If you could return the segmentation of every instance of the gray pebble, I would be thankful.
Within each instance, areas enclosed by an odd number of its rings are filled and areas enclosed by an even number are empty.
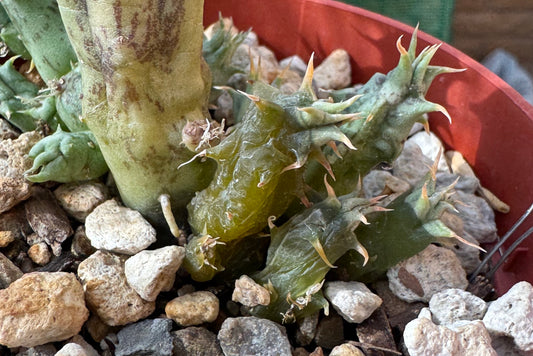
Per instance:
[[[156,356],[166,356],[173,355],[174,346],[173,337],[171,333],[172,325],[172,320],[168,319],[159,318],[155,319],[148,319],[126,326],[117,334],[118,342],[115,346],[115,356],[122,356],[147,355]]]
[[[291,347],[284,327],[272,321],[255,317],[239,317],[237,318],[228,318],[224,321],[218,334],[219,341],[225,356],[253,355],[272,356],[291,356]]]
[[[208,330],[202,327],[187,327],[187,328],[175,331],[172,333],[175,340],[175,347],[174,354],[177,355],[212,356],[223,356],[222,350],[215,334]]]
[[[460,321],[468,321],[481,320],[487,308],[486,302],[482,299],[464,290],[455,288],[451,288],[435,294],[432,297],[429,302],[429,307],[433,316],[433,320],[437,325],[450,326]]]

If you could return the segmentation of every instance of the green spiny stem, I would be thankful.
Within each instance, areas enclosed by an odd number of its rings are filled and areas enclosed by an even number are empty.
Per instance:
[[[353,232],[361,222],[366,223],[365,214],[383,209],[375,205],[379,199],[369,200],[358,197],[358,191],[338,198],[332,194],[322,201],[296,215],[280,227],[270,226],[271,240],[265,268],[252,276],[256,282],[265,286],[271,291],[271,303],[267,306],[257,306],[251,309],[252,314],[278,321],[289,322],[313,313],[322,308],[327,310],[328,304],[320,290],[325,277],[337,259],[350,250],[354,250],[366,257],[366,252]]]
[[[195,192],[205,187],[212,177],[214,162],[194,162],[178,170],[177,165],[192,158],[193,153],[181,144],[183,128],[188,121],[204,120],[207,115],[206,106],[210,88],[210,78],[208,68],[201,56],[203,28],[202,20],[203,0],[186,0],[159,2],[134,0],[110,2],[97,0],[58,0],[60,11],[68,33],[81,65],[83,98],[82,103],[84,120],[95,136],[116,182],[124,203],[130,207],[139,211],[155,223],[163,223],[158,197],[163,194],[169,194],[176,216],[182,216],[186,204]]]
[[[18,33],[6,12],[1,3],[0,4],[0,38],[9,51],[15,55],[19,55],[23,58],[27,60],[31,59],[30,55],[26,48],[20,39]]]
[[[16,127],[23,131],[30,131],[35,130],[39,122],[46,122],[55,129],[57,123],[54,118],[55,110],[55,102],[53,97],[45,97],[39,95],[39,87],[28,80],[13,67],[14,57],[0,66],[0,114]]]
[[[63,132],[59,126],[57,131],[53,134],[42,139],[30,150],[28,156],[34,159],[33,166],[25,174],[27,179],[33,182],[43,182],[51,180],[59,182],[63,182],[82,181],[92,179],[100,176],[107,172],[107,167],[94,137],[90,131]]]
[[[9,16],[23,43],[27,49],[41,76],[45,82],[60,78],[71,70],[71,64],[77,61],[76,56],[69,41],[59,14],[56,0],[2,0],[2,4],[4,8]]]
[[[409,49],[405,50],[401,44],[401,37],[397,42],[400,58],[397,67],[386,75],[377,72],[364,86],[357,90],[342,92],[362,96],[345,112],[356,112],[366,119],[342,124],[341,129],[350,139],[357,150],[348,151],[343,147],[339,147],[342,159],[330,148],[325,152],[336,178],[332,185],[338,194],[345,194],[351,192],[362,178],[373,168],[380,163],[391,163],[400,154],[404,141],[415,123],[419,122],[427,126],[427,119],[423,114],[434,111],[440,111],[450,118],[443,106],[427,101],[424,97],[433,79],[439,74],[458,71],[450,68],[429,66],[429,62],[439,46],[432,46],[425,49],[416,58],[416,30],[412,36]],[[322,177],[325,172],[318,164],[309,165],[306,175],[306,182],[315,189],[323,192]],[[342,93],[333,93],[334,98],[343,97]]]
[[[332,140],[350,144],[335,124],[353,119],[355,115],[335,115],[354,101],[348,101],[343,105],[318,103],[309,83],[313,78],[311,65],[301,90],[291,95],[284,95],[276,88],[261,82],[254,82],[251,95],[246,94],[252,102],[241,121],[230,135],[217,146],[207,150],[200,155],[217,160],[218,168],[212,183],[194,197],[189,206],[189,223],[196,237],[188,243],[185,266],[196,280],[207,280],[224,268],[224,257],[227,253],[225,244],[259,232],[265,227],[270,216],[281,216],[295,196],[303,196],[303,167],[309,158],[321,157],[321,147]]]
[[[233,74],[240,73],[240,69],[236,68],[231,65],[231,60],[237,48],[244,40],[249,32],[241,32],[235,35],[231,31],[231,27],[226,26],[222,18],[219,21],[215,26],[214,33],[210,39],[205,38],[203,42],[202,54],[212,73],[212,86],[219,86],[227,85],[228,81]],[[214,104],[221,92],[218,90],[212,90],[210,96],[209,103]]]
[[[365,265],[361,257],[350,251],[338,261],[339,269],[335,272],[344,278],[366,282],[370,282],[383,276],[389,268],[425,249],[430,243],[441,242],[448,244],[456,238],[464,242],[451,230],[439,220],[444,210],[455,209],[448,199],[452,186],[436,192],[435,187],[434,172],[431,172],[414,188],[398,197],[386,207],[392,210],[386,214],[375,214],[368,217],[369,225],[360,225],[355,231],[360,242],[367,249],[370,259]]]

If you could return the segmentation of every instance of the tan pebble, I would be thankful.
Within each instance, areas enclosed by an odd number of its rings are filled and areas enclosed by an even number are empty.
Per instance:
[[[0,248],[3,247],[5,247],[15,240],[15,233],[12,231],[0,231]]]
[[[347,51],[341,49],[337,49],[332,52],[319,66],[317,66],[314,72],[314,80],[319,88],[326,89],[341,89],[350,85],[351,81],[351,72],[350,57]]]
[[[31,246],[28,250],[28,255],[33,262],[39,265],[44,265],[48,264],[51,258],[51,253],[48,248],[47,244],[43,242],[41,242]]]
[[[54,192],[55,197],[66,212],[80,222],[84,222],[89,213],[93,211],[98,206],[108,199],[109,194],[108,189],[104,184],[97,182],[87,182],[83,183],[71,183],[60,185]]]
[[[344,343],[333,348],[330,354],[330,356],[363,356],[365,355],[360,349],[353,345],[349,343]]]
[[[79,333],[82,326],[89,316],[89,312],[85,305],[84,290],[74,274],[63,272],[35,272],[26,274],[14,282],[7,288],[0,291],[0,344],[12,348],[21,346],[31,347],[47,343],[65,340]]]
[[[205,291],[198,291],[178,297],[167,303],[165,310],[167,317],[172,319],[181,326],[188,326],[199,325],[205,322],[212,322],[217,318],[219,310],[219,300],[213,293]]]
[[[31,168],[32,164],[32,160],[27,155],[30,150],[43,136],[36,130],[24,133],[14,140],[8,139],[0,140],[0,198],[0,213],[8,211],[22,201],[30,198],[32,183],[24,178],[24,172]]]
[[[181,266],[185,253],[185,248],[180,246],[167,246],[162,248],[154,250],[144,250],[126,260],[125,265],[125,274],[128,284],[145,300],[154,302],[161,291],[169,291],[174,284],[176,272]]]
[[[493,209],[499,212],[504,213],[508,213],[510,210],[510,206],[502,201],[490,191],[483,187],[478,188],[478,192],[489,204]]]
[[[112,326],[125,325],[145,318],[151,314],[155,308],[155,303],[143,300],[127,283],[124,270],[124,261],[126,257],[99,250],[80,263],[78,270],[78,275],[84,287],[87,304],[92,311],[98,314],[104,323]]]
[[[445,156],[446,160],[452,172],[452,173],[468,177],[476,177],[474,171],[468,163],[460,152],[456,151],[446,151]]]
[[[254,280],[247,276],[243,274],[239,279],[235,281],[235,288],[232,295],[232,300],[240,303],[244,305],[249,307],[253,307],[259,305],[268,305],[270,302],[270,294],[268,290],[255,282]]]

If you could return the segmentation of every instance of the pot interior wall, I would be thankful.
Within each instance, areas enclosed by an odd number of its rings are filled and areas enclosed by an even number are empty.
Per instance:
[[[441,137],[447,147],[460,151],[474,168],[483,185],[512,207],[509,214],[497,214],[497,222],[500,236],[504,234],[529,206],[533,200],[533,143],[533,108],[517,92],[474,60],[447,44],[443,44],[431,63],[457,68],[468,68],[464,73],[439,75],[427,95],[429,100],[445,105],[452,117],[454,123],[450,126],[441,114],[431,116],[431,129]],[[206,0],[204,20],[206,24],[216,21],[220,12],[224,17],[232,16],[236,26],[242,30],[252,28],[259,35],[261,43],[275,50],[278,59],[295,54],[307,60],[311,53],[315,52],[315,65],[320,63],[335,48],[345,48],[352,56],[353,82],[365,82],[377,71],[386,73],[396,66],[399,56],[394,43],[403,34],[403,45],[407,46],[413,28],[377,14],[329,0]],[[533,239],[525,241],[503,266],[495,277],[496,288],[501,294],[517,281],[526,280],[533,283]],[[431,36],[419,31],[418,49],[440,41]],[[533,225],[533,217],[529,217],[515,235]]]

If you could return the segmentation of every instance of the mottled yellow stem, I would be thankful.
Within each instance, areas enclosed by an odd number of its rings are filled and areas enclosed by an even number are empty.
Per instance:
[[[83,95],[83,116],[98,141],[107,163],[115,179],[124,203],[157,223],[164,221],[158,197],[163,194],[168,194],[179,221],[183,221],[183,209],[195,192],[204,188],[211,180],[214,162],[194,162],[179,170],[177,165],[188,160],[194,155],[182,143],[182,129],[187,122],[205,119],[207,112],[206,107],[210,86],[210,74],[201,56],[203,0],[58,0],[63,20],[82,67]]]

